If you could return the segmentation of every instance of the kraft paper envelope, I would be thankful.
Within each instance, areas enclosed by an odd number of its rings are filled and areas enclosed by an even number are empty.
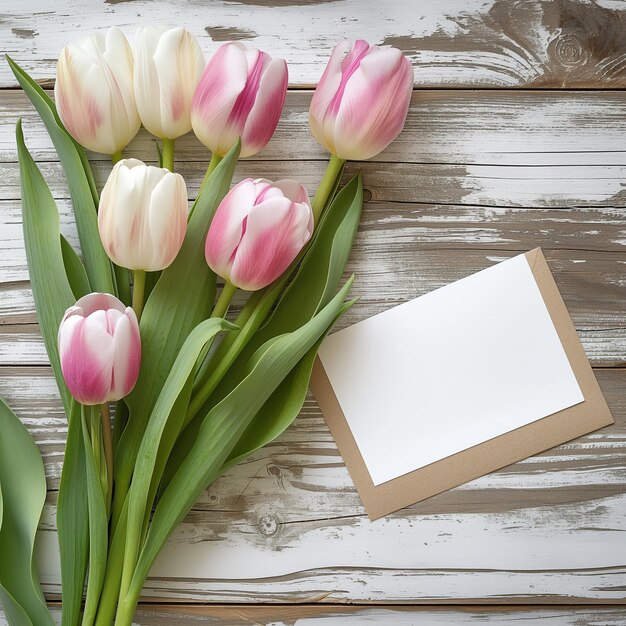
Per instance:
[[[446,445],[441,447],[440,458],[390,479],[385,476],[386,468],[379,465],[375,470],[373,479],[323,364],[323,359],[329,358],[322,350],[314,365],[310,386],[326,420],[369,516],[373,520],[518,461],[613,423],[613,419],[607,406],[571,320],[541,250],[537,248],[524,255],[536,284],[537,299],[543,311],[549,314],[546,320],[562,355],[562,359],[571,377],[569,387],[564,379],[563,398],[569,398],[564,409],[542,415],[523,425],[445,456]],[[544,379],[542,355],[538,353],[532,368],[542,372]],[[355,380],[352,385],[354,394],[359,392],[359,381]],[[480,431],[480,418],[470,427]],[[370,435],[370,445],[375,445],[377,433]],[[362,432],[359,441],[368,454]],[[406,450],[407,444],[400,435],[398,441]],[[457,390],[449,388],[449,394],[454,395]],[[549,407],[549,391],[545,397]],[[396,459],[391,459],[390,465],[394,465]],[[370,467],[374,470],[370,455]]]

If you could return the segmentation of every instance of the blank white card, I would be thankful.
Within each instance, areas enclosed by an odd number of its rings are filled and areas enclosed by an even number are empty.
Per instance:
[[[557,334],[525,255],[520,255],[330,335],[321,346],[319,356],[374,484],[378,485],[581,402],[584,398]]]

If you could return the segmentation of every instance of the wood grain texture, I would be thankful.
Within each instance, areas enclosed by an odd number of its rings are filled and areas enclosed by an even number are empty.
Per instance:
[[[415,61],[417,86],[505,86],[517,89],[426,89],[415,91],[405,131],[375,162],[348,165],[346,177],[361,169],[367,187],[364,215],[348,270],[359,276],[352,292],[361,299],[339,324],[345,326],[538,245],[545,253],[616,421],[612,426],[506,468],[374,522],[369,522],[317,405],[309,396],[299,418],[280,438],[219,479],[200,498],[155,565],[145,591],[145,600],[182,604],[141,608],[136,624],[360,623],[455,624],[626,624],[625,607],[581,606],[589,603],[626,605],[626,200],[626,91],[518,90],[522,87],[625,87],[626,81],[625,7],[621,2],[450,0],[435,3],[324,1],[253,0],[177,3],[172,0],[94,3],[76,0],[62,12],[57,5],[27,0],[5,10],[0,38],[5,48],[40,80],[50,80],[59,46],[100,24],[119,24],[128,31],[149,13],[152,20],[188,25],[201,38],[206,52],[228,38],[260,46],[291,61],[291,84],[303,87],[317,81],[332,43],[344,35],[399,45]],[[77,245],[67,189],[55,152],[35,112],[19,90],[0,91],[0,391],[28,427],[43,454],[49,489],[37,559],[49,597],[58,598],[59,580],[54,524],[56,495],[66,433],[65,420],[36,323],[23,246],[14,137],[15,119],[23,116],[26,139],[58,202],[64,234]],[[306,120],[311,91],[303,88],[290,92],[277,133],[263,153],[238,165],[236,176],[296,177],[313,189],[322,175],[326,154],[308,135]],[[196,192],[209,155],[190,134],[177,142],[177,169],[186,177],[192,197]],[[577,604],[581,607],[346,607],[345,603],[468,604]],[[155,140],[141,130],[126,154],[155,162]],[[111,165],[100,155],[91,155],[98,184],[103,184]],[[233,606],[187,607],[184,603],[237,603]],[[14,85],[3,64],[0,84]]]
[[[47,82],[54,78],[56,60],[62,46],[103,26],[120,26],[130,37],[139,21],[185,26],[198,37],[207,56],[223,41],[236,40],[264,49],[289,61],[291,85],[317,84],[333,46],[341,39],[365,38],[372,43],[393,45],[403,50],[414,63],[417,87],[447,86],[622,87],[626,84],[626,49],[624,43],[626,10],[622,2],[611,0],[588,2],[583,0],[411,0],[297,0],[221,0],[181,3],[174,0],[107,0],[103,2],[76,0],[66,5],[50,0],[23,0],[3,8],[0,46],[37,79]],[[0,86],[14,86],[15,80],[6,64],[1,64]]]
[[[512,608],[503,607],[493,608],[467,607],[449,608],[396,607],[374,608],[347,606],[328,607],[317,605],[276,606],[227,605],[197,606],[156,605],[140,606],[133,621],[137,626],[179,626],[193,624],[218,624],[222,626],[318,626],[322,624],[345,626],[359,626],[363,624],[392,624],[396,626],[454,626],[471,623],[499,626],[513,622],[519,626],[535,626],[539,624],[549,626],[623,626],[626,622],[626,610],[622,607],[566,607],[548,608],[544,607]],[[56,622],[60,622],[60,609],[54,606],[52,612]],[[0,614],[0,626],[8,625]]]

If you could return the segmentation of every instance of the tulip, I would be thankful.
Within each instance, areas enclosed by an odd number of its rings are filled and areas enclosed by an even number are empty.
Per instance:
[[[55,97],[58,113],[67,130],[77,142],[92,151],[113,155],[121,150],[136,134],[140,126],[133,88],[133,59],[130,45],[119,28],[111,28],[105,33],[96,33],[76,44],[71,44],[63,48],[57,66],[55,89]]]
[[[306,189],[295,181],[283,180],[274,183],[261,179],[245,179],[234,187],[221,202],[211,223],[206,241],[205,254],[208,265],[229,284],[248,291],[259,290],[276,280],[289,266],[310,238],[313,231],[313,216]]]
[[[117,265],[134,270],[153,271],[164,269],[172,263],[179,251],[185,237],[187,222],[187,191],[183,177],[165,169],[147,165],[136,159],[123,159],[115,165],[102,191],[98,215],[98,224],[101,240],[108,255]]]
[[[397,49],[372,46],[362,39],[352,43],[345,41],[336,46],[311,101],[309,119],[311,131],[316,140],[330,152],[341,160],[362,160],[371,158],[383,150],[397,137],[404,125],[410,101],[413,84],[413,73],[410,61]]]
[[[135,65],[134,72],[135,95],[141,121],[148,131],[159,138],[172,140],[191,131],[190,111],[192,98],[204,67],[204,58],[196,38],[181,27],[168,30],[152,27],[144,27],[137,30],[134,42]]]
[[[118,400],[128,395],[135,385],[139,372],[141,357],[141,342],[137,318],[133,310],[125,305],[112,295],[104,293],[92,293],[83,297],[67,310],[60,325],[58,335],[58,346],[63,376],[70,392],[79,403],[87,405],[95,405]]]
[[[242,157],[250,156],[261,150],[269,141],[277,126],[284,103],[287,87],[287,65],[283,59],[273,59],[267,53],[254,49],[248,49],[239,42],[223,44],[209,60],[193,97],[191,119],[194,132],[200,141],[216,155],[224,156],[240,137]]]

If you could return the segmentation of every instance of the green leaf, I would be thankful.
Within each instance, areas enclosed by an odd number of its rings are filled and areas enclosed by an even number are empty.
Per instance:
[[[79,257],[67,240],[61,234],[61,248],[65,271],[69,284],[77,301],[83,296],[92,292],[85,269]]]
[[[356,176],[341,190],[323,216],[316,230],[316,235],[305,255],[294,279],[284,292],[268,322],[254,333],[254,329],[260,326],[276,296],[274,287],[257,298],[258,303],[241,331],[225,338],[216,351],[212,362],[220,363],[229,346],[246,345],[220,384],[199,413],[184,430],[170,457],[164,476],[165,486],[182,462],[195,439],[203,418],[209,408],[225,397],[242,379],[244,370],[252,354],[269,339],[297,328],[312,318],[317,311],[329,301],[335,291],[345,269],[360,219],[362,206],[362,182],[360,176]],[[233,454],[240,460],[249,455],[252,451],[276,438],[298,415],[305,398],[316,350],[312,350],[293,371],[251,423],[249,432],[245,433]],[[228,468],[235,463],[233,456],[228,462]]]
[[[105,573],[107,558],[108,530],[108,522],[106,510],[105,497],[102,490],[100,475],[100,463],[94,455],[94,445],[99,449],[101,444],[101,439],[94,438],[95,430],[101,428],[99,410],[95,407],[83,407],[81,419],[85,461],[85,472],[87,485],[88,505],[89,549],[89,567],[87,591],[82,626],[91,626],[94,622]]]
[[[88,517],[89,519],[85,452],[82,433],[80,405],[72,399],[67,438],[57,501],[57,515],[56,519],[60,554],[62,589],[62,626],[76,626],[80,623],[82,599],[88,559],[89,540]]]
[[[113,517],[117,520],[128,487],[137,452],[151,412],[182,345],[193,329],[210,315],[216,293],[216,277],[205,262],[204,247],[206,234],[216,208],[228,191],[240,151],[239,142],[229,152],[216,168],[195,203],[182,248],[172,265],[164,270],[146,302],[141,319],[140,328],[142,340],[142,361],[138,382],[134,390],[126,399],[130,412],[128,423],[121,437],[116,453],[116,496],[114,500]]]
[[[282,382],[255,416],[239,440],[221,469],[220,473],[244,460],[254,451],[266,445],[278,437],[293,422],[300,412],[307,394],[309,383],[314,362],[320,345],[334,324],[334,321],[321,338],[307,353]],[[351,300],[340,311],[339,316],[356,301]]]
[[[213,479],[252,419],[282,381],[318,340],[333,322],[342,309],[344,299],[352,283],[352,278],[327,306],[310,321],[299,329],[270,341],[267,346],[262,346],[251,359],[252,369],[233,392],[211,410],[202,423],[197,439],[180,467],[165,490],[157,505],[131,585],[131,590],[125,601],[132,603],[137,599],[150,567],[167,538],[187,513],[200,493]]]
[[[0,483],[2,490],[2,522],[0,528],[0,596],[11,625],[31,624],[38,626],[53,625],[53,621],[48,611],[33,563],[33,552],[36,532],[46,497],[46,482],[43,464],[38,448],[26,428],[6,404],[0,398]]]
[[[175,412],[172,411],[182,391],[186,390],[187,403],[189,398],[190,381],[198,356],[208,342],[221,330],[237,328],[221,318],[211,318],[199,324],[188,336],[179,353],[159,396],[149,421],[139,449],[128,498],[127,559],[134,567],[139,548],[145,513],[152,502],[164,464],[179,432],[186,409],[186,403]],[[168,425],[167,440],[162,440]]]
[[[92,174],[84,151],[74,140],[64,127],[59,117],[54,103],[37,83],[7,55],[7,60],[16,78],[38,112],[48,132],[58,154],[65,172],[71,197],[84,263],[93,290],[117,294],[112,266],[105,252],[100,239],[97,224],[97,209],[98,201]]]
[[[242,354],[242,359],[261,343],[281,334],[292,330],[308,321],[321,307],[325,306],[334,293],[345,269],[360,220],[362,205],[362,179],[357,175],[339,193],[323,216],[314,242],[305,256],[293,281],[287,288],[269,320],[258,332]],[[305,400],[313,365],[320,341],[294,369],[255,417],[233,451],[227,463],[229,467],[244,459],[255,450],[274,440],[292,423],[299,413]],[[236,382],[238,373],[236,369],[231,373]],[[231,380],[226,382],[226,390],[234,384]]]
[[[65,408],[66,414],[70,414],[71,397],[65,385],[60,366],[57,344],[58,327],[67,308],[75,304],[75,297],[67,279],[61,245],[59,218],[58,210],[48,187],[25,145],[20,121],[17,122],[16,133],[20,173],[24,238],[30,278],[40,328]]]

